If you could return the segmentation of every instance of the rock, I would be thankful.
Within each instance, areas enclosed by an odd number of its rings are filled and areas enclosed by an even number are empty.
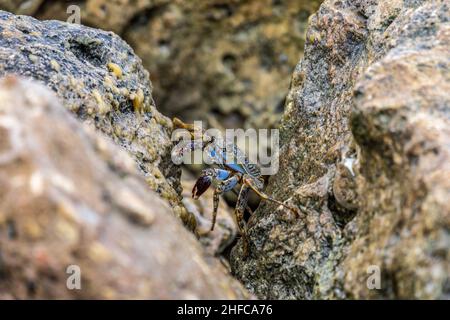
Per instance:
[[[166,0],[113,1],[101,0],[82,0],[75,3],[80,7],[82,24],[116,32],[124,38],[144,61],[144,66],[149,70],[155,90],[154,94],[159,110],[170,116],[175,115],[186,120],[207,120],[210,126],[218,128],[273,128],[280,119],[291,73],[302,54],[308,17],[317,9],[322,0],[304,0],[290,1],[268,0],[233,1],[211,0],[170,1]],[[40,19],[57,19],[65,21],[71,16],[67,12],[68,2],[54,1],[47,0],[33,14]]]
[[[241,258],[242,242],[238,243],[232,253],[231,265],[234,273],[253,292],[261,298],[291,299],[334,298],[380,298],[421,299],[450,298],[450,250],[450,207],[448,201],[450,194],[450,130],[450,77],[450,9],[448,1],[412,1],[364,0],[352,1],[326,0],[312,20],[308,32],[304,58],[294,72],[281,128],[280,170],[270,181],[267,192],[301,209],[302,215],[297,219],[289,212],[264,202],[250,221],[251,256],[245,260]],[[380,289],[372,287],[378,274],[380,282]]]
[[[75,3],[80,9],[82,24],[105,30],[114,32],[122,35],[124,31],[128,28],[131,22],[136,16],[152,10],[152,8],[168,3],[168,0],[123,0],[119,1],[101,0],[82,0]],[[62,1],[44,1],[43,5],[32,13],[42,20],[56,19],[64,21],[71,15],[67,11],[67,7],[72,4]]]
[[[234,1],[194,1],[170,2],[138,15],[131,23],[124,37],[137,52],[152,75],[152,80],[155,87],[155,97],[161,110],[170,115],[180,116],[187,120],[206,120],[210,126],[218,128],[272,128],[278,123],[289,84],[289,77],[303,50],[307,19],[317,8],[321,1],[274,1],[270,0]]]
[[[250,298],[239,283],[230,277],[216,260],[204,256],[202,247],[171,213],[171,208],[155,192],[150,190],[137,171],[136,164],[125,152],[87,125],[78,122],[60,104],[57,97],[49,90],[36,82],[10,77],[0,82],[0,268],[0,298],[71,299],[219,299]],[[71,279],[80,270],[81,290],[69,290],[65,284],[77,285]]]
[[[152,88],[148,73],[142,66],[141,61],[127,44],[112,32],[106,32],[74,24],[69,24],[56,21],[47,21],[41,22],[28,16],[16,16],[0,10],[0,75],[15,74],[31,77],[42,82],[55,91],[62,100],[64,106],[85,122],[92,125],[111,138],[131,154],[146,177],[148,184],[163,198],[169,201],[175,212],[191,229],[196,225],[194,216],[188,213],[181,202],[180,169],[173,164],[170,158],[172,143],[170,138],[172,127],[171,121],[156,110],[152,95]]]

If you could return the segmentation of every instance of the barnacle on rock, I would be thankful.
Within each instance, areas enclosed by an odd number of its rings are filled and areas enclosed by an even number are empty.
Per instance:
[[[39,57],[33,54],[31,54],[28,56],[30,60],[31,61],[36,64],[37,63],[39,62]]]
[[[61,66],[60,65],[56,60],[52,59],[50,62],[50,64],[54,71],[55,70],[57,72],[59,72],[61,70]]]
[[[140,88],[136,91],[138,92],[133,93],[130,95],[130,99],[131,99],[133,104],[134,110],[137,113],[142,113],[144,110],[144,99],[145,99],[143,90]]]
[[[92,93],[96,101],[99,113],[102,115],[103,115],[110,111],[110,106],[103,100],[102,96],[98,90],[93,90],[93,92]]]
[[[123,71],[121,67],[117,64],[111,62],[109,63],[108,64],[108,69],[117,77],[115,78],[121,79],[123,76]]]

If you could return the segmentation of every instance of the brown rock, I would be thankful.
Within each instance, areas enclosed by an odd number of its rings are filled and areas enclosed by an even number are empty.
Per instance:
[[[105,30],[114,32],[121,35],[129,26],[130,22],[138,15],[148,11],[155,7],[168,2],[168,0],[123,0],[119,1],[101,0],[83,0],[72,3],[68,3],[65,1],[43,1],[43,5],[35,10],[32,14],[44,20],[56,19],[66,21],[70,14],[66,12],[69,5],[74,4],[80,8],[82,24]]]
[[[449,298],[450,250],[449,164],[450,50],[450,9],[448,1],[349,1],[327,0],[313,17],[308,32],[304,58],[294,73],[281,129],[280,172],[271,178],[267,192],[300,208],[303,214],[298,220],[291,219],[289,212],[276,210],[274,205],[264,204],[257,210],[250,226],[251,256],[243,261],[240,254],[242,243],[238,243],[232,257],[232,269],[251,291],[263,298],[426,298]],[[380,270],[380,289],[369,289],[368,282],[375,271]]]
[[[90,26],[118,33],[135,49],[149,71],[155,89],[154,94],[159,109],[169,116],[176,115],[186,120],[207,120],[210,126],[221,128],[263,128],[274,127],[279,121],[293,68],[302,54],[308,17],[319,7],[321,0],[280,1],[276,0],[227,1],[217,0],[133,0],[112,1],[104,0],[81,0],[75,2],[81,8],[81,23]],[[57,19],[65,21],[71,16],[67,12],[68,3],[64,1],[47,0],[32,14],[40,19]],[[15,7],[2,7],[0,2],[0,8],[10,11]]]
[[[155,192],[151,191],[136,171],[135,162],[124,152],[90,128],[77,122],[60,104],[56,96],[43,86],[30,81],[10,77],[0,82],[0,165],[0,298],[35,298],[42,299],[87,298],[106,299],[119,298],[160,299],[224,299],[245,298],[249,296],[237,282],[228,276],[221,265],[211,258],[204,257],[200,245],[170,213],[171,209]],[[81,290],[68,290],[66,282],[76,266],[81,272]]]

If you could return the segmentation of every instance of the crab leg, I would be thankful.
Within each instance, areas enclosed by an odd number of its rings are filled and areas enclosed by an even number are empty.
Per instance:
[[[223,193],[216,188],[214,191],[213,200],[213,208],[212,221],[210,231],[213,231],[216,221],[218,207],[219,203],[219,199],[221,193]]]
[[[204,145],[203,141],[197,140],[186,140],[184,141],[180,141],[173,149],[171,155],[173,160],[175,164],[179,164],[183,163],[183,161],[184,155],[190,152],[197,150],[202,150],[204,146]]]
[[[247,210],[250,214],[252,217],[253,213],[253,211],[247,204],[245,210]],[[231,190],[238,198],[239,194],[236,190],[232,189],[234,190]]]
[[[243,250],[244,256],[247,256],[249,252],[249,242],[246,223],[244,219],[244,212],[247,202],[250,188],[247,185],[243,184],[240,191],[235,209],[235,213],[238,226],[242,236],[243,244]]]
[[[270,201],[280,205],[292,211],[298,218],[299,214],[296,208],[294,208],[287,205],[282,202],[275,199],[267,195],[263,192],[261,191],[253,185],[250,179],[246,178],[243,179],[244,184],[251,188],[256,194],[264,200]]]
[[[219,196],[222,194],[231,190],[236,186],[240,179],[235,175],[229,178],[225,178],[225,180],[221,180],[221,178],[225,177],[225,171],[229,176],[229,172],[219,169],[215,169],[216,175],[217,187],[215,188],[213,198],[213,202],[214,206],[213,211],[211,229],[209,229],[213,232],[216,221],[217,213],[219,202]]]

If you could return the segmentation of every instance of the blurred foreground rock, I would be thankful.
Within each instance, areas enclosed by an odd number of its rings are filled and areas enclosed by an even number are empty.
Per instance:
[[[242,243],[238,243],[232,255],[233,271],[251,291],[263,298],[295,299],[330,298],[450,298],[450,128],[450,5],[448,1],[419,1],[363,0],[351,1],[327,0],[312,19],[304,58],[294,73],[281,129],[280,172],[269,181],[268,193],[302,209],[302,215],[297,220],[290,212],[264,202],[250,222],[251,256],[243,261],[241,254]],[[376,290],[373,276],[379,271],[381,287]]]
[[[116,298],[163,299],[228,299],[249,297],[238,282],[229,277],[217,260],[204,258],[201,247],[191,234],[170,214],[171,209],[155,192],[151,191],[136,171],[136,164],[128,155],[89,127],[78,122],[61,106],[56,96],[42,85],[26,80],[9,77],[0,83],[0,298],[32,298],[47,299],[84,298],[109,299]],[[81,290],[67,290],[67,268],[74,265],[81,269]]]
[[[15,74],[31,77],[42,82],[55,91],[65,107],[86,123],[93,125],[129,152],[138,164],[151,188],[170,203],[175,213],[192,229],[195,225],[195,217],[187,212],[181,201],[180,169],[172,163],[170,156],[172,145],[170,138],[172,127],[171,121],[156,110],[152,95],[152,88],[148,73],[143,67],[141,61],[127,44],[115,34],[74,24],[69,24],[56,21],[41,22],[31,17],[14,15],[0,10],[0,75]]]
[[[32,1],[35,5],[25,11],[24,7],[30,7],[30,1],[0,1],[0,8],[22,14],[31,14],[40,19],[57,19],[65,21],[73,14],[68,8],[72,4],[79,6],[82,24],[113,31],[122,36],[143,60],[145,67],[149,70],[155,90],[154,94],[159,110],[168,115],[176,115],[186,120],[207,120],[210,126],[221,128],[273,128],[279,121],[288,89],[290,76],[303,50],[308,17],[317,10],[321,0],[298,0],[294,1],[274,0],[225,1],[221,0],[141,0],[137,1],[83,0],[68,2],[64,0]]]

